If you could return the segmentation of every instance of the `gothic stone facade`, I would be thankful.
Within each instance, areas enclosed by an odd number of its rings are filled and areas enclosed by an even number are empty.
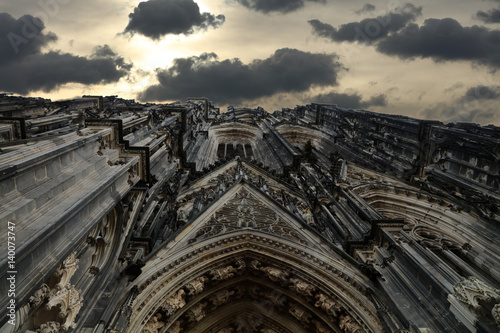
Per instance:
[[[169,332],[359,333],[368,332],[498,332],[500,326],[500,162],[500,128],[467,124],[448,124],[315,104],[269,113],[261,109],[236,109],[223,114],[205,98],[163,105],[137,103],[112,97],[93,97],[63,102],[3,97],[0,104],[0,209],[2,256],[0,260],[0,332],[164,333]],[[9,296],[10,283],[7,223],[15,226],[15,297]],[[8,308],[14,298],[15,310]]]

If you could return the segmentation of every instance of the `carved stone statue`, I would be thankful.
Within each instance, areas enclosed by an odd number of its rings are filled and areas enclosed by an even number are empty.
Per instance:
[[[312,318],[311,314],[307,312],[305,308],[295,303],[290,303],[289,313],[293,316],[303,324],[308,324]]]
[[[235,291],[230,291],[226,289],[224,290],[222,290],[216,293],[211,297],[210,296],[210,300],[215,307],[217,307],[224,304],[228,302],[231,296],[235,294]]]
[[[316,295],[316,299],[315,306],[319,307],[329,315],[332,315],[333,317],[337,317],[338,313],[341,309],[340,307],[335,301],[321,293],[320,293]]]
[[[228,267],[217,269],[211,270],[209,274],[212,275],[212,280],[220,280],[220,281],[232,278],[237,271],[233,266],[226,266]]]
[[[181,326],[181,322],[180,321],[176,321],[169,327],[168,332],[171,333],[179,333],[183,330]]]
[[[165,324],[164,322],[159,319],[162,319],[162,315],[158,312],[157,314],[150,318],[150,320],[148,321],[143,329],[143,333],[158,333],[160,328],[161,328],[166,325]]]
[[[287,272],[278,268],[268,266],[266,267],[262,267],[261,266],[260,271],[264,272],[268,278],[272,281],[277,282],[286,282],[289,275]]]
[[[58,333],[60,329],[60,324],[57,322],[52,321],[40,325],[40,329],[39,327],[36,331],[38,333]]]
[[[287,299],[285,295],[283,294],[278,290],[274,290],[270,291],[260,292],[259,295],[263,298],[270,301],[272,303],[277,306],[283,306]]]
[[[200,303],[202,302],[198,303],[192,307],[187,311],[187,316],[191,322],[198,322],[204,318],[205,317],[205,313],[204,309],[207,305],[207,303],[206,302]]]
[[[193,280],[186,285],[186,289],[188,290],[188,295],[192,296],[195,295],[200,294],[204,289],[204,284],[209,280],[206,276],[201,276]]]
[[[35,307],[39,306],[45,299],[49,296],[50,290],[49,286],[45,284],[41,284],[43,285],[30,297],[29,301],[32,306]]]
[[[341,315],[339,318],[339,327],[346,333],[361,333],[365,331],[360,327],[360,326],[353,318],[349,316],[345,316]]]
[[[315,287],[312,285],[300,279],[296,278],[291,278],[290,281],[293,285],[289,288],[304,296],[313,296],[313,292],[315,291]]]
[[[168,316],[170,316],[178,310],[185,306],[186,302],[185,301],[185,290],[181,289],[171,296],[166,298],[162,306]]]
[[[261,263],[257,260],[252,260],[250,264],[250,268],[254,270],[259,270],[259,269],[261,265]]]

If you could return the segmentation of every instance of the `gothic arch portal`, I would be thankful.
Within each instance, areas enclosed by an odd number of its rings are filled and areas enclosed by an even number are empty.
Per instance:
[[[310,229],[303,220],[283,208],[271,197],[241,177],[228,191],[213,202],[158,251],[151,254],[139,277],[134,282],[135,287],[130,290],[134,298],[128,332],[202,332],[383,332],[374,301],[378,297],[372,293],[372,282],[362,274],[350,257],[343,255]]]

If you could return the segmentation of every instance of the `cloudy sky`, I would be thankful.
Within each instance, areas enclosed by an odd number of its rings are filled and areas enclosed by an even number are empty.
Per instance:
[[[0,0],[0,91],[58,99],[71,98],[85,94],[114,95],[146,102],[184,100],[189,97],[206,96],[223,109],[228,105],[255,107],[259,105],[269,111],[312,102],[332,103],[342,106],[449,122],[464,121],[500,125],[500,0],[423,0],[410,2],[393,0],[145,0]]]

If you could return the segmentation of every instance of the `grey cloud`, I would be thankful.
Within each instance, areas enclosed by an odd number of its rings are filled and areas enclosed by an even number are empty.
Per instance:
[[[332,92],[324,94],[319,94],[315,96],[308,98],[312,101],[318,103],[331,104],[335,104],[339,106],[347,108],[360,109],[368,108],[372,106],[386,106],[387,102],[386,95],[382,94],[370,97],[369,101],[362,101],[362,96],[356,93],[355,94],[351,94]]]
[[[220,26],[224,23],[225,19],[224,15],[220,15],[216,16],[209,13],[201,13],[198,5],[192,0],[151,0],[144,2],[140,2],[133,13],[129,14],[129,23],[123,32],[132,34],[137,33],[156,40],[167,34],[183,34],[188,35],[200,30],[205,30],[211,27],[216,28]]]
[[[92,56],[97,57],[114,57],[118,55],[113,51],[109,45],[105,44],[106,45],[99,45],[95,47],[94,47]]]
[[[468,88],[463,95],[457,98],[452,103],[440,103],[423,111],[423,116],[427,119],[436,119],[447,122],[474,122],[485,125],[493,122],[499,118],[497,105],[500,100],[500,86],[487,86],[481,85]]]
[[[149,87],[139,94],[138,99],[144,101],[153,100],[157,101],[182,99],[193,95],[208,96],[218,103],[238,103],[242,101],[271,96],[277,93],[290,92],[303,92],[314,86],[329,86],[337,84],[338,73],[345,69],[338,61],[338,56],[334,54],[324,54],[304,52],[299,50],[285,48],[278,50],[268,58],[255,60],[248,64],[244,64],[238,59],[218,60],[217,55],[213,53],[205,53],[200,56],[175,59],[173,64],[169,69],[157,69],[158,84]]]
[[[486,23],[500,23],[500,9],[496,8],[497,9],[492,9],[485,12],[486,11],[478,11],[476,14],[476,18]]]
[[[477,26],[467,27],[463,27],[456,20],[449,18],[443,19],[427,19],[422,26],[411,24],[402,30],[387,37],[379,42],[377,46],[377,50],[382,53],[396,56],[406,59],[411,59],[415,57],[427,58],[431,58],[436,61],[455,60],[467,60],[492,67],[500,67],[500,30],[490,30],[484,27]]]
[[[371,12],[375,10],[376,9],[375,5],[368,3],[367,3],[360,9],[355,11],[356,14],[359,14]]]
[[[385,15],[374,18],[368,18],[358,22],[352,22],[344,24],[337,28],[316,19],[308,21],[313,28],[313,33],[319,36],[324,37],[332,41],[343,42],[341,41],[356,42],[370,44],[389,35],[389,33],[399,31],[422,14],[422,7],[417,7],[410,3],[404,5]]]
[[[500,87],[496,86],[490,86],[478,85],[480,86],[473,87],[468,89],[464,95],[464,99],[467,100],[475,99],[478,100],[495,100],[499,99],[500,101]]]
[[[30,55],[40,53],[41,48],[52,42],[57,40],[57,36],[51,32],[45,33],[41,32],[45,28],[44,24],[41,20],[30,15],[24,15],[17,20],[8,13],[0,13],[0,64],[22,59]]]
[[[0,90],[24,94],[37,90],[50,91],[66,83],[74,83],[91,84],[117,82],[121,77],[126,76],[132,65],[127,63],[123,58],[118,56],[108,45],[98,46],[94,49],[94,54],[90,57],[83,57],[57,51],[42,53],[41,49],[58,38],[52,33],[43,34],[44,26],[43,22],[28,15],[22,16],[18,21],[8,14],[4,13],[0,15],[0,77],[5,79],[0,80]],[[13,54],[13,48],[8,36],[12,33],[19,36],[18,52]]]
[[[307,2],[326,3],[326,0],[233,0],[249,9],[256,11],[262,12],[268,14],[274,12],[284,13],[283,14],[295,11],[305,6],[306,1]]]

